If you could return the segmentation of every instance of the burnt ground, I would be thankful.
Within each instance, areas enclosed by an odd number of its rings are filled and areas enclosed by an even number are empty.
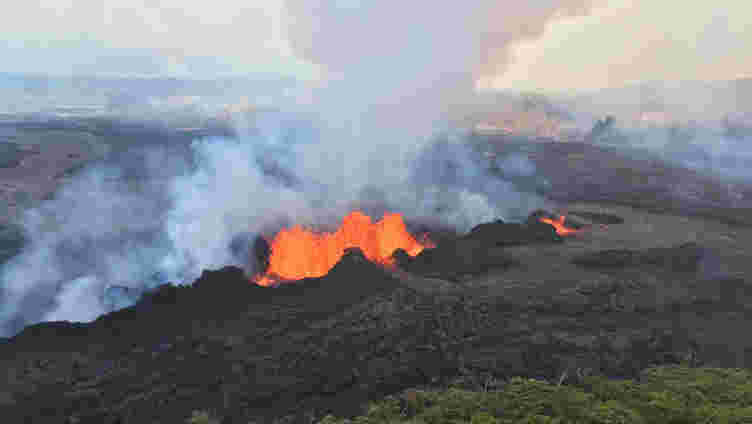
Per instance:
[[[328,276],[268,289],[249,284],[242,271],[231,268],[206,273],[191,287],[164,286],[132,307],[109,314],[90,324],[46,323],[32,326],[0,346],[0,367],[6,378],[0,379],[0,415],[6,423],[183,423],[194,409],[210,410],[227,423],[270,422],[305,422],[329,412],[339,415],[358,414],[366,401],[413,386],[442,385],[459,377],[474,381],[518,375],[556,380],[566,371],[565,382],[582,373],[601,373],[615,378],[636,377],[646,366],[686,361],[693,365],[752,367],[752,342],[745,335],[751,320],[750,242],[752,217],[745,208],[745,197],[706,212],[699,207],[724,201],[729,191],[712,192],[713,183],[705,180],[705,191],[693,197],[675,188],[675,182],[689,184],[665,169],[663,192],[655,175],[650,191],[637,183],[629,193],[625,188],[633,178],[649,180],[650,169],[584,165],[560,166],[569,151],[557,145],[537,155],[535,161],[552,161],[559,154],[558,168],[551,163],[552,183],[568,191],[551,196],[551,210],[566,212],[583,231],[559,241],[549,228],[489,223],[458,239],[442,242],[438,249],[402,263],[403,270],[386,271],[364,260],[356,251],[347,255]],[[602,149],[594,151],[626,166],[630,163]],[[602,183],[596,193],[581,179]]]

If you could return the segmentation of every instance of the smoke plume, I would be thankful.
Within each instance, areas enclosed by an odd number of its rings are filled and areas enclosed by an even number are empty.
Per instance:
[[[234,117],[238,136],[201,139],[187,147],[188,156],[170,158],[172,165],[166,170],[164,153],[153,147],[141,152],[139,179],[124,175],[135,161],[124,156],[90,168],[40,207],[28,212],[22,222],[31,243],[2,269],[1,334],[14,334],[26,325],[48,319],[88,321],[105,312],[132,303],[141,291],[165,282],[191,283],[204,269],[236,264],[254,272],[248,253],[253,238],[294,223],[327,227],[335,224],[354,207],[377,213],[387,211],[402,212],[409,221],[430,220],[465,232],[478,223],[496,218],[513,219],[540,205],[540,197],[517,191],[513,185],[489,173],[492,167],[510,167],[510,174],[534,174],[533,164],[518,156],[497,164],[488,162],[467,144],[465,134],[453,127],[446,114],[450,105],[471,97],[478,76],[499,71],[509,59],[504,53],[511,42],[542,33],[546,21],[562,14],[586,13],[586,1],[539,1],[501,7],[498,2],[484,0],[469,5],[449,2],[343,1],[288,0],[286,22],[292,50],[299,56],[322,67],[322,79],[314,84],[301,83],[297,88],[267,98],[270,111]]]

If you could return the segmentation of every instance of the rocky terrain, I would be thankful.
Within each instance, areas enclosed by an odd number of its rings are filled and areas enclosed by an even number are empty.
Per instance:
[[[209,410],[224,423],[309,422],[330,413],[340,416],[360,414],[366,402],[409,387],[441,385],[459,378],[480,382],[520,375],[566,381],[588,373],[635,378],[649,364],[682,363],[728,367],[751,367],[752,343],[744,336],[750,324],[752,216],[749,212],[749,189],[741,187],[737,197],[727,187],[689,171],[632,162],[617,153],[584,144],[543,145],[531,155],[550,180],[551,213],[567,215],[567,225],[581,230],[572,236],[558,237],[552,226],[538,222],[537,215],[524,224],[484,223],[466,234],[443,238],[436,249],[428,249],[412,259],[397,251],[398,269],[388,270],[368,262],[358,250],[350,250],[327,276],[269,288],[252,285],[242,270],[230,267],[206,272],[190,287],[163,285],[131,307],[108,314],[87,325],[61,322],[34,324],[0,346],[0,415],[5,423],[182,423],[196,410]],[[690,197],[677,186],[700,184],[704,189]]]

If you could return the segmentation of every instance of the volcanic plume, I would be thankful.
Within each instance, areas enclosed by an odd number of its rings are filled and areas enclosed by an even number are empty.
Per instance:
[[[99,305],[101,297],[126,291],[108,289],[112,286],[145,289],[169,280],[189,284],[205,270],[231,265],[249,266],[245,250],[235,241],[261,234],[280,222],[323,226],[353,210],[399,211],[412,222],[434,222],[462,232],[488,220],[521,218],[543,201],[534,193],[521,193],[512,183],[494,174],[465,141],[464,129],[455,129],[449,111],[474,97],[477,77],[491,67],[497,49],[505,49],[516,40],[527,38],[577,0],[566,0],[516,5],[493,14],[497,2],[486,0],[472,6],[449,2],[438,7],[434,2],[332,2],[285,0],[284,17],[276,24],[289,40],[283,52],[309,64],[314,78],[301,77],[268,93],[254,89],[242,93],[255,107],[253,113],[232,113],[233,134],[198,139],[185,146],[185,158],[169,153],[144,153],[147,160],[125,159],[116,154],[70,183],[57,196],[24,217],[22,224],[31,241],[27,249],[0,271],[0,334],[14,334],[24,326],[45,319],[91,321],[111,307]],[[363,246],[360,239],[317,236],[308,243],[320,250],[337,239],[340,244],[314,267],[300,272],[300,276],[322,275],[345,247],[358,245],[372,261],[384,260],[382,249],[402,248],[411,253],[423,245],[410,236],[399,243],[376,241]],[[183,48],[170,41],[170,51],[180,50],[187,59],[197,47],[218,44],[195,39],[197,20],[182,31],[175,21],[168,32]],[[282,279],[299,277],[277,262],[285,250],[275,243],[270,270]],[[260,55],[244,43],[229,63],[241,63],[244,55],[256,70]],[[144,145],[139,137],[128,141],[118,135],[113,145],[132,148]],[[229,21],[248,23],[232,10],[224,10]],[[439,136],[448,138],[447,147],[430,148]],[[139,164],[138,179],[128,176],[134,162]],[[171,144],[159,136],[153,147]],[[227,92],[244,91],[239,85],[231,84]],[[392,228],[388,217],[376,227]],[[128,298],[106,303],[122,305]],[[499,29],[489,36],[488,27]]]
[[[324,276],[340,260],[346,249],[356,247],[361,249],[365,257],[376,264],[393,265],[392,253],[398,249],[403,249],[411,256],[416,256],[426,248],[435,247],[425,236],[421,242],[415,239],[407,230],[401,215],[397,213],[386,213],[380,221],[372,222],[370,217],[359,211],[354,211],[345,216],[340,227],[333,233],[317,233],[298,225],[290,229],[284,229],[277,234],[271,244],[271,255],[269,259],[269,266],[264,275],[257,275],[255,279],[256,283],[263,286],[268,286],[281,281]]]

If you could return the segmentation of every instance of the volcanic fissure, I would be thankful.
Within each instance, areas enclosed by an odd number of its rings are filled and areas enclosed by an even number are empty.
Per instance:
[[[392,267],[397,265],[393,256],[396,251],[401,249],[411,257],[415,257],[426,249],[436,248],[436,243],[430,239],[428,232],[414,236],[408,230],[401,214],[397,213],[386,213],[381,219],[374,222],[371,217],[360,211],[353,211],[344,217],[340,226],[333,232],[321,232],[298,225],[288,229],[281,229],[269,243],[270,249],[265,270],[256,274],[252,281],[261,286],[272,286],[291,281],[325,276],[342,257],[347,249],[358,247],[369,261],[387,267]],[[538,221],[553,226],[559,236],[570,236],[581,232],[582,228],[574,228],[566,225],[566,216],[547,215],[538,217]]]
[[[354,211],[345,216],[340,227],[334,233],[321,233],[298,226],[280,231],[271,242],[271,251],[268,268],[265,273],[255,276],[254,280],[258,285],[267,286],[286,281],[323,276],[337,263],[348,248],[360,248],[366,258],[375,263],[390,266],[394,264],[392,254],[398,249],[403,249],[411,256],[416,256],[426,248],[436,247],[425,234],[416,238],[409,233],[401,215],[397,213],[389,213],[374,223],[370,217],[359,211]]]

